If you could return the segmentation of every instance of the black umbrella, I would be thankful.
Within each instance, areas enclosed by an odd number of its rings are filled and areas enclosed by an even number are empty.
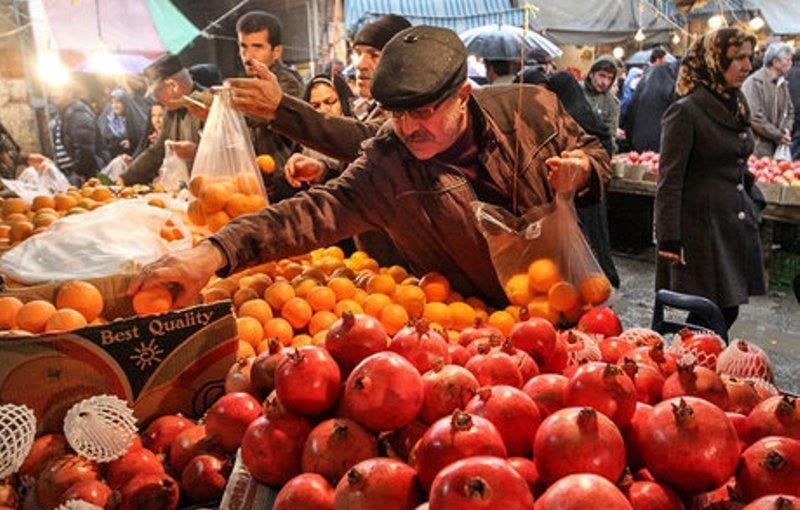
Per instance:
[[[546,52],[552,57],[556,58],[562,55],[561,49],[547,38],[533,31],[510,25],[498,24],[491,24],[473,28],[460,33],[459,36],[466,46],[468,53],[480,56],[488,60],[514,60],[519,59],[533,49],[540,49]]]

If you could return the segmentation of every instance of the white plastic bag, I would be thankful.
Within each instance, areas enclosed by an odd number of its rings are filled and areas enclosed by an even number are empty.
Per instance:
[[[136,199],[115,202],[86,213],[67,216],[54,223],[45,231],[29,238],[4,254],[0,259],[0,271],[14,280],[27,285],[76,279],[95,278],[134,271],[139,266],[153,261],[167,253],[191,247],[191,235],[179,216],[171,211],[148,205],[144,200]],[[161,237],[161,231],[169,219],[182,232],[182,238],[169,242]]]
[[[2,179],[3,184],[26,202],[31,203],[36,196],[52,196],[57,193],[65,193],[71,184],[61,171],[51,162],[45,160],[38,168],[30,167],[25,168],[14,180],[10,179]]]
[[[165,156],[158,175],[154,181],[154,184],[161,184],[165,190],[172,192],[178,191],[182,188],[188,187],[189,181],[189,171],[186,162],[178,156],[171,143],[168,140],[165,144]]]
[[[107,176],[112,182],[116,182],[122,174],[126,172],[129,166],[126,162],[126,157],[121,155],[114,158],[102,169],[100,173]]]
[[[789,144],[780,144],[776,149],[774,154],[773,159],[777,161],[791,161],[792,159],[791,152],[791,148]]]

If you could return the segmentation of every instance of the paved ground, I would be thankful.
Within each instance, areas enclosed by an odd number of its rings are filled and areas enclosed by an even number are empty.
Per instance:
[[[773,292],[766,296],[753,297],[749,304],[741,307],[740,314],[731,331],[731,337],[750,341],[764,348],[770,354],[776,373],[776,382],[779,388],[800,395],[800,305],[791,294]],[[615,254],[614,259],[621,277],[621,287],[612,299],[612,305],[621,317],[624,328],[650,326],[654,299],[653,283],[654,279],[654,265],[651,251],[644,254],[634,256]],[[684,314],[674,314],[668,316],[682,318]]]

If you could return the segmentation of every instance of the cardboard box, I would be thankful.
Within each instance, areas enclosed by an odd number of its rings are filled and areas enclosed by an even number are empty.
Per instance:
[[[234,466],[229,477],[222,500],[218,510],[242,510],[261,509],[268,510],[272,508],[278,493],[278,489],[260,483],[253,478],[243,463],[240,450],[238,449]]]
[[[140,425],[159,415],[179,412],[192,417],[200,417],[211,403],[224,393],[224,377],[235,360],[237,337],[236,324],[229,301],[206,304],[149,316],[118,319],[104,325],[92,326],[66,333],[0,338],[0,403],[26,404],[37,414],[39,432],[62,431],[64,415],[74,403],[93,395],[112,394],[127,400],[133,407]],[[45,286],[10,291],[24,301],[44,296],[52,290]],[[114,277],[102,289],[114,288],[123,292],[127,286]],[[120,305],[107,301],[112,309],[123,309]]]
[[[796,206],[800,206],[800,187],[796,186],[782,186],[782,191],[781,196],[780,203],[784,205]]]
[[[767,203],[780,203],[783,185],[776,183],[758,183],[756,184],[761,191]]]

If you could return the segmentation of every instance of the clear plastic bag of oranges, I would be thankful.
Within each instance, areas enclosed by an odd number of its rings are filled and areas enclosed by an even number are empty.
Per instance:
[[[511,304],[528,310],[531,316],[546,318],[553,323],[573,324],[588,307],[604,303],[611,295],[611,286],[594,256],[579,226],[572,198],[558,194],[553,203],[530,210],[521,218],[498,206],[476,202],[473,207],[479,227],[487,242],[496,273]]]
[[[257,212],[267,205],[266,191],[258,168],[247,126],[242,115],[233,108],[229,89],[222,87],[215,95],[204,128],[192,169],[190,187],[193,198],[189,203],[188,215],[191,222],[199,226],[205,226],[214,233],[233,218],[245,214]]]

